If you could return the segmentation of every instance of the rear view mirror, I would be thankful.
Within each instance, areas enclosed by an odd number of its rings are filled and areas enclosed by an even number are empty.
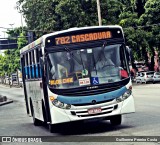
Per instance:
[[[129,61],[130,63],[131,59],[131,50],[127,45],[126,48],[127,55],[126,58],[127,56],[127,61]]]
[[[40,65],[43,66],[45,65],[46,61],[45,57],[43,61],[43,57],[41,57],[40,56]]]
[[[44,64],[43,59],[44,58],[40,57],[40,64],[43,65]]]

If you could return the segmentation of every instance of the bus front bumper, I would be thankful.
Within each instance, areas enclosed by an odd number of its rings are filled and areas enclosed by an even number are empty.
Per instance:
[[[90,119],[101,118],[105,118],[111,116],[122,114],[131,113],[135,112],[134,101],[132,94],[130,97],[129,97],[125,100],[121,102],[117,103],[116,100],[114,100],[110,102],[94,105],[84,106],[77,106],[72,109],[66,110],[58,108],[54,106],[51,109],[51,117],[52,121],[51,124],[55,124],[67,122],[74,121],[86,120]],[[91,113],[90,115],[89,110],[101,110],[97,113],[93,114]]]

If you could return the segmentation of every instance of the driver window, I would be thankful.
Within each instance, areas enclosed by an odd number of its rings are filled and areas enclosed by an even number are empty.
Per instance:
[[[106,60],[104,61],[106,61],[106,65],[113,66],[114,64],[113,60],[115,60],[111,57],[115,57],[114,54],[114,50],[112,50],[108,49],[110,50],[105,50],[104,52],[104,56]],[[112,49],[113,49],[113,48],[112,47]]]
[[[114,57],[115,57],[114,54],[114,50],[112,50],[107,46],[104,48],[98,47],[100,48],[95,49],[94,56],[96,64],[96,69],[99,70],[104,69],[102,68],[107,67],[114,66],[115,65],[114,60],[113,56]]]

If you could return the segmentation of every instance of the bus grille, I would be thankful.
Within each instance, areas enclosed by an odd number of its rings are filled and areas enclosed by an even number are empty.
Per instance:
[[[80,96],[95,95],[109,92],[114,91],[123,87],[124,86],[119,85],[121,86],[116,86],[108,88],[101,88],[95,89],[91,89],[80,91],[75,91],[74,94],[72,90],[72,92],[65,92],[64,95],[69,96]]]
[[[101,108],[102,112],[95,114],[89,114],[87,108],[84,112],[84,110],[82,111],[78,110],[80,111],[71,111],[71,114],[78,117],[87,117],[98,116],[111,113],[112,111],[118,108],[118,105],[115,105],[111,107],[105,107]]]
[[[113,112],[111,111],[107,111],[109,112],[104,112],[96,114],[92,114],[80,115],[76,115],[79,117],[89,117],[102,115],[107,114]]]

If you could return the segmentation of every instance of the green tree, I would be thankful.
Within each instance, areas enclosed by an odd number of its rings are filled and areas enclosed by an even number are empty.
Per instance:
[[[15,38],[17,39],[18,47],[14,49],[9,49],[4,52],[4,56],[0,55],[0,73],[3,77],[4,76],[6,72],[8,76],[9,75],[12,73],[16,72],[17,69],[20,69],[20,49],[26,45],[27,43],[26,36],[24,32],[22,34],[22,28],[20,27],[18,28],[16,28],[12,30],[10,30],[7,32],[9,36],[9,38],[15,39]]]
[[[159,39],[160,41],[160,36],[159,29],[160,29],[159,25],[155,25],[155,24],[159,24],[160,20],[160,14],[159,16],[160,10],[160,2],[156,0],[148,0],[145,5],[144,7],[145,11],[145,13],[140,17],[140,21],[142,25],[150,25],[144,29],[148,32],[147,37],[148,37],[149,51],[151,58],[151,64],[150,69],[153,70],[154,70],[154,60],[155,50],[156,50],[160,51],[160,49],[157,48],[160,48]]]
[[[38,37],[42,35],[43,34],[54,31],[59,29],[59,21],[58,23],[59,16],[55,13],[55,9],[57,5],[59,0],[52,0],[54,1],[48,0],[19,0],[17,3],[17,9],[22,13],[25,18],[25,20],[27,24],[28,30],[34,30],[37,32],[36,34]]]
[[[97,6],[96,0],[53,0],[55,1],[46,0],[40,1],[42,0],[33,0],[35,1],[27,0],[19,0],[17,4],[17,8],[21,11],[26,19],[26,24],[27,22],[28,29],[35,30],[39,36],[43,34],[43,32],[42,33],[38,33],[39,30],[45,31],[44,33],[48,33],[48,32],[66,29],[73,27],[77,27],[88,26],[98,25]],[[101,9],[102,21],[104,25],[109,24],[117,24],[119,21],[119,16],[122,10],[122,4],[116,0],[111,0],[106,2],[106,0],[101,0]]]
[[[144,7],[147,0],[135,0],[135,13],[136,11],[138,15],[138,19],[143,13],[144,15],[145,9]]]
[[[123,5],[120,1],[114,0],[110,0],[108,1],[104,0],[99,1],[101,2],[101,7],[102,23],[104,25],[114,25],[119,23],[120,19],[120,17],[119,17],[123,10]],[[95,1],[95,5],[96,7],[96,3]],[[97,13],[96,11],[95,9],[95,13]],[[96,17],[97,19],[97,16]]]
[[[144,5],[145,7],[146,1],[147,0],[131,0],[130,2],[124,1],[122,2],[124,6],[124,10],[120,15],[121,19],[119,24],[123,27],[125,27],[124,31],[125,33],[127,46],[128,44],[132,49],[134,56],[135,59],[140,61],[143,60],[145,61],[146,66],[149,66],[148,59],[148,51],[149,47],[148,36],[147,38],[148,31],[147,31],[141,27],[142,23],[141,24],[140,18],[145,12]],[[134,59],[133,60],[134,62]],[[132,63],[133,65],[133,62]]]
[[[126,40],[127,45],[133,50],[134,57],[133,62],[134,59],[139,60],[145,60],[145,64],[149,67],[148,59],[148,52],[152,57],[152,62],[154,59],[154,49],[158,49],[160,48],[159,44],[160,36],[159,30],[159,26],[152,24],[159,23],[160,18],[159,14],[160,10],[160,2],[156,0],[110,0],[108,1],[104,0],[100,0],[101,8],[102,24],[104,25],[113,24],[117,24],[121,25],[124,29]],[[19,0],[17,3],[17,7],[24,16],[29,30],[35,30],[36,36],[40,37],[42,35],[50,32],[62,30],[67,29],[73,27],[78,27],[98,25],[97,10],[97,5],[96,0],[52,0],[54,1],[48,0]],[[151,25],[151,27],[142,27],[147,25]],[[151,64],[153,65],[153,61]],[[152,69],[154,67],[150,67]]]

